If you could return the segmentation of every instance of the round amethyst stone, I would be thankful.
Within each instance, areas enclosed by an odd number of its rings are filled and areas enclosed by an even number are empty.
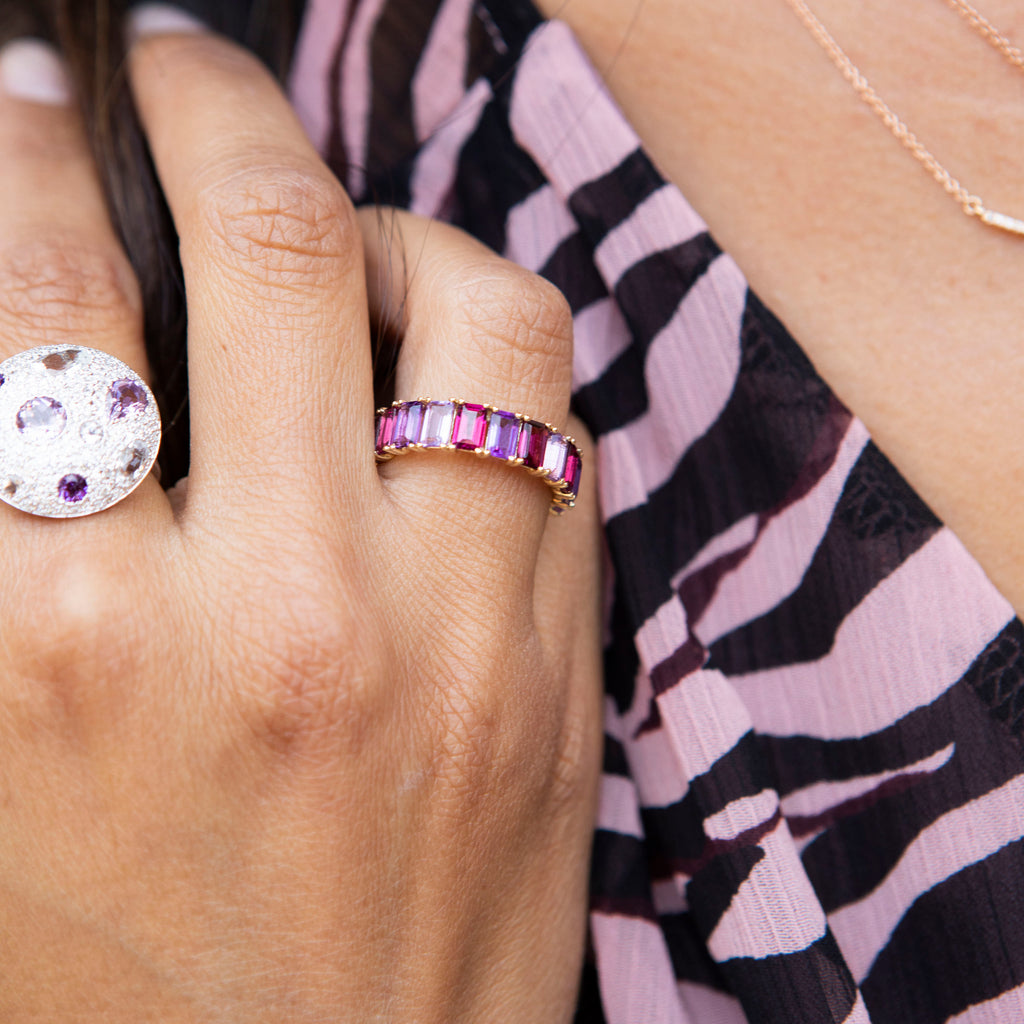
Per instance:
[[[129,379],[122,379],[114,382],[110,387],[108,394],[110,419],[115,420],[121,419],[130,413],[137,413],[145,409],[148,403],[148,397],[145,389],[139,382]]]
[[[41,396],[29,400],[23,404],[16,414],[16,425],[19,433],[36,438],[56,437],[64,428],[67,417],[63,406],[53,398]]]
[[[78,474],[71,473],[64,476],[58,483],[58,493],[63,500],[68,503],[76,503],[85,498],[88,488],[86,479]]]

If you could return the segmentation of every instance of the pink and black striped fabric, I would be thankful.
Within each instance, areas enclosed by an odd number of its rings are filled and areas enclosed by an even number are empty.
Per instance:
[[[681,194],[660,177],[564,25],[543,22],[523,0],[310,0],[290,90],[309,132],[358,199],[393,203],[451,221],[562,288],[576,320],[574,406],[593,431],[611,568],[606,647],[606,752],[592,869],[591,950],[576,1020],[614,1024],[940,1024],[1002,1024],[1024,1020],[1024,630],[1010,607],[817,375],[786,329],[756,297]]]

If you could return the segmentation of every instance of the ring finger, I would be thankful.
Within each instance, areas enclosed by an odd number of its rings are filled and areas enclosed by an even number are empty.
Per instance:
[[[361,211],[371,314],[396,325],[403,338],[395,375],[396,398],[409,401],[428,397],[439,403],[432,415],[453,418],[446,407],[447,400],[458,398],[468,403],[460,413],[460,437],[467,409],[489,404],[494,410],[475,445],[452,436],[452,443],[517,456],[521,427],[501,410],[531,418],[543,437],[542,423],[565,427],[571,389],[572,321],[567,303],[551,284],[500,257],[454,227],[398,211]],[[503,567],[513,551],[515,565],[531,570],[554,492],[544,482],[490,459],[474,467],[458,453],[432,452],[428,458],[393,459],[383,473],[412,507],[431,510],[427,518],[443,536],[451,528],[460,532],[453,550],[463,550],[475,561],[490,554]],[[499,426],[507,423],[516,442],[504,441]],[[470,534],[480,543],[464,544]]]

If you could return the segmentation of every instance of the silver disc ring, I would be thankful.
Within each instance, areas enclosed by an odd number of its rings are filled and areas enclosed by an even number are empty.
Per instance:
[[[160,446],[161,426],[156,400],[146,383],[123,362],[102,351],[79,346],[57,345],[37,347],[17,354],[0,363],[0,499],[26,513],[53,518],[79,517],[105,510],[129,495],[151,471]]]

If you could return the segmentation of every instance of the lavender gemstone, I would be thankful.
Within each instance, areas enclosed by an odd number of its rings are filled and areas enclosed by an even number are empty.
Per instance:
[[[130,413],[137,413],[143,411],[148,404],[148,396],[145,389],[139,382],[129,379],[120,379],[111,384],[108,394],[110,420],[120,420]]]
[[[430,401],[425,407],[422,430],[420,436],[420,444],[426,447],[442,447],[451,443],[453,426],[455,418],[455,406],[452,402]]]
[[[457,413],[453,435],[456,449],[473,450],[483,447],[486,434],[487,422],[486,412],[484,406],[475,404],[463,404]]]
[[[530,419],[522,423],[517,451],[517,455],[529,469],[538,469],[542,466],[545,444],[549,432],[544,424]]]
[[[491,412],[485,445],[489,454],[499,459],[511,459],[516,457],[520,421],[511,413],[500,411]]]
[[[42,358],[41,362],[46,369],[53,371],[62,371],[75,362],[79,355],[79,350],[70,349],[62,351],[50,353]]]
[[[544,453],[542,468],[546,470],[548,479],[552,481],[560,481],[563,476],[568,453],[568,443],[562,435],[555,433],[548,437]]]
[[[16,415],[16,425],[19,432],[32,438],[51,438],[60,434],[65,427],[67,416],[63,406],[53,398],[41,396],[29,400],[21,406]]]
[[[395,448],[404,448],[418,443],[421,430],[423,414],[423,402],[408,402],[402,404],[399,408],[394,432],[391,443]]]
[[[88,491],[88,486],[85,478],[77,474],[72,473],[64,476],[58,483],[58,493],[63,500],[68,503],[76,503],[85,498]]]

